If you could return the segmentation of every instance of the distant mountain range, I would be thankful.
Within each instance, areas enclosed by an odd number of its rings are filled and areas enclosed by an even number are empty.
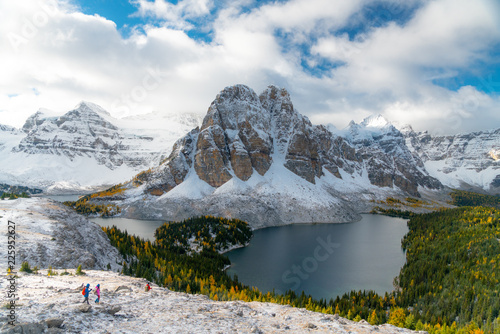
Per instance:
[[[236,217],[250,221],[257,227],[295,222],[352,221],[361,212],[372,206],[373,202],[391,196],[431,197],[439,193],[447,193],[446,187],[477,190],[493,194],[500,194],[500,129],[452,136],[433,136],[426,132],[415,132],[408,126],[398,128],[379,115],[370,117],[359,123],[352,122],[343,131],[321,125],[312,125],[307,118],[296,111],[287,90],[271,86],[259,95],[246,86],[236,85],[222,90],[210,106],[203,121],[195,115],[168,116],[158,123],[159,115],[153,114],[121,120],[114,119],[104,110],[95,104],[83,102],[63,116],[50,117],[42,110],[29,117],[21,130],[0,125],[0,152],[4,162],[0,168],[0,182],[40,187],[53,192],[65,189],[88,189],[99,186],[122,183],[125,190],[120,197],[124,215],[143,218],[181,219],[196,215],[210,214]],[[130,121],[137,127],[142,130],[133,130]]]
[[[82,102],[72,110],[60,116],[52,116],[49,110],[40,110],[28,118],[21,130],[0,124],[0,153],[2,160],[0,167],[0,182],[17,185],[27,185],[53,192],[76,192],[89,191],[103,186],[110,185],[131,177],[140,171],[159,164],[170,152],[173,142],[192,128],[200,124],[201,118],[194,115],[172,115],[161,118],[157,113],[123,119],[115,119],[99,106],[88,102]]]
[[[425,169],[434,177],[440,180],[444,185],[454,188],[476,191],[483,191],[493,194],[500,194],[500,129],[447,136],[432,136],[426,132],[415,132],[409,126],[402,130],[406,139],[406,143],[409,149],[424,162]]]

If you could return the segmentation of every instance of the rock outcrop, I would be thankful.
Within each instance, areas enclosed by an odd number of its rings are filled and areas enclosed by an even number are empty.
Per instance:
[[[9,220],[11,226],[15,226],[16,238],[16,263],[28,262],[31,267],[46,268],[50,266],[57,268],[75,268],[80,265],[85,269],[105,269],[110,265],[112,269],[116,270],[122,267],[118,263],[122,263],[123,259],[115,247],[111,246],[109,239],[99,226],[83,217],[61,203],[49,199],[39,198],[22,198],[14,200],[0,200],[0,223],[6,232]],[[0,268],[7,269],[7,258],[3,256],[0,260]],[[0,235],[0,240],[7,244],[7,233]]]
[[[235,86],[221,92],[212,103],[203,122],[198,140],[194,167],[200,179],[215,187],[219,187],[232,178],[232,174],[244,181],[248,180],[252,175],[254,170],[261,175],[265,174],[271,165],[272,139],[271,134],[270,113],[263,108],[256,93],[244,86]]]

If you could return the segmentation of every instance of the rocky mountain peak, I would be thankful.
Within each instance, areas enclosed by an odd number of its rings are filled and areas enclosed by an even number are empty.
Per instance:
[[[259,98],[262,106],[267,110],[273,115],[278,115],[281,113],[285,113],[290,115],[294,113],[294,109],[291,100],[289,92],[284,88],[280,88],[274,85],[270,85],[260,94]]]
[[[270,135],[270,112],[264,108],[255,92],[245,85],[237,85],[228,87],[219,93],[209,108],[202,125],[196,146],[197,150],[194,160],[194,167],[198,176],[212,186],[216,187],[220,186],[232,178],[233,174],[244,181],[248,180],[255,170],[263,176],[271,164],[272,139]]]
[[[76,105],[74,109],[79,110],[83,112],[93,112],[98,114],[102,114],[107,116],[111,116],[109,112],[108,112],[100,106],[94,103],[86,101],[82,101]]]
[[[226,88],[219,93],[209,108],[207,114],[204,119],[201,129],[202,131],[207,128],[214,125],[218,125],[225,129],[237,130],[240,123],[248,122],[253,126],[261,127],[269,123],[269,114],[262,106],[256,93],[248,87],[244,85],[234,85]]]
[[[64,156],[72,160],[77,157],[94,158],[99,165],[104,165],[110,169],[114,169],[123,165],[134,168],[142,164],[144,160],[150,158],[147,152],[144,157],[134,153],[135,156],[128,156],[125,152],[131,150],[133,146],[138,145],[133,151],[140,152],[140,146],[153,138],[127,134],[112,123],[113,118],[102,107],[90,102],[82,101],[73,109],[60,116],[48,116],[44,111],[39,111],[29,117],[23,127],[23,131],[27,134],[12,151],[32,154],[40,154]]]
[[[107,137],[108,135],[107,131],[101,131],[104,130],[118,130],[118,128],[106,119],[110,114],[101,107],[95,104],[88,102],[80,102],[76,107],[76,108],[59,117],[55,123],[60,129],[71,132],[77,132],[83,128],[82,123],[86,128],[87,126],[91,136],[95,137],[97,133],[103,136]]]
[[[378,115],[372,115],[366,118],[360,123],[363,127],[372,128],[381,128],[386,127],[391,125],[391,123],[384,118],[381,114],[376,114]]]
[[[162,165],[140,177],[140,185],[145,183],[144,192],[155,195],[161,195],[176,188],[185,189],[181,184],[189,177],[189,183],[202,181],[206,184],[199,187],[209,193],[222,186],[232,179],[237,178],[228,188],[238,184],[248,186],[254,182],[245,183],[256,173],[265,178],[254,179],[271,181],[277,172],[285,178],[298,179],[302,182],[306,181],[304,187],[314,187],[328,172],[335,177],[328,176],[319,184],[342,182],[343,175],[365,184],[366,177],[374,187],[396,188],[418,197],[418,187],[439,188],[441,184],[419,169],[422,163],[407,150],[402,134],[380,115],[367,119],[361,124],[351,124],[357,130],[355,140],[350,141],[336,135],[323,126],[314,126],[307,118],[295,111],[288,90],[270,85],[258,96],[248,86],[236,85],[223,89],[211,104],[200,129],[195,129],[176,143],[171,155]],[[370,135],[365,142],[363,137],[365,133]],[[174,194],[186,190],[176,190]]]

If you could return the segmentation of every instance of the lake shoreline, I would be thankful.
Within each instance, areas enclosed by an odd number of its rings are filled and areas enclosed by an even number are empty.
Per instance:
[[[334,298],[352,290],[372,290],[382,294],[393,290],[393,280],[399,273],[406,260],[405,254],[401,247],[401,240],[408,231],[407,219],[371,214],[362,214],[362,221],[350,223],[314,223],[290,224],[282,226],[278,229],[257,229],[249,245],[226,253],[231,262],[231,266],[225,270],[230,277],[236,274],[242,283],[249,286],[255,286],[264,292],[271,291],[287,291],[294,286],[294,291],[299,294],[303,291],[317,299]],[[260,240],[263,234],[269,234],[268,240]],[[329,280],[336,281],[334,288],[330,285]],[[304,251],[296,251],[302,247]],[[329,251],[328,245],[333,246]]]

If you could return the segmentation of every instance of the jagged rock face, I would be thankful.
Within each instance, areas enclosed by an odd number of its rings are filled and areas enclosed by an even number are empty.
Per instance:
[[[286,90],[272,86],[265,90],[259,97],[247,87],[239,85],[227,88],[219,94],[210,107],[203,123],[198,141],[194,167],[199,177],[215,188],[220,186],[232,178],[232,173],[243,181],[248,180],[255,171],[261,175],[265,174],[273,162],[272,156],[283,159],[286,168],[310,182],[315,184],[315,178],[323,175],[322,169],[323,163],[319,153],[323,151],[323,159],[329,170],[339,177],[338,165],[344,166],[343,159],[354,157],[353,149],[345,149],[350,153],[340,158],[331,158],[326,152],[332,153],[332,145],[339,144],[340,138],[335,142],[322,143],[318,138],[326,135],[327,130],[312,126],[309,120],[294,110],[289,94]],[[321,144],[330,146],[320,148]]]
[[[24,152],[30,154],[47,154],[64,155],[71,159],[79,156],[94,157],[99,163],[109,168],[114,169],[124,164],[131,167],[145,166],[145,160],[150,160],[152,154],[156,155],[158,151],[144,155],[140,153],[140,148],[144,143],[154,140],[150,137],[144,137],[126,134],[104,118],[110,115],[99,106],[86,102],[82,102],[73,110],[59,117],[46,117],[42,112],[38,112],[28,118],[22,129],[27,135],[14,150],[18,152]]]
[[[246,86],[239,85],[224,89],[212,103],[203,122],[198,140],[194,164],[195,171],[201,179],[217,188],[232,178],[231,170],[239,178],[245,181],[251,177],[254,169],[263,176],[271,164],[272,141],[270,133],[270,113],[263,108],[256,94]]]
[[[200,178],[212,186],[216,187],[220,186],[226,182],[232,177],[230,173],[230,167],[228,163],[230,159],[226,140],[223,132],[219,125],[214,125],[208,130],[202,130],[199,136],[197,146],[197,152],[195,156],[195,170]]]
[[[161,167],[138,174],[133,182],[136,182],[136,186],[147,182],[146,192],[147,192],[153,195],[161,195],[164,193],[169,191],[182,182],[183,182],[193,163],[193,157],[197,140],[199,133],[199,129],[196,128],[175,143],[172,151],[169,157],[162,163]]]
[[[319,143],[319,153],[321,162],[324,168],[337,177],[342,179],[339,169],[342,169],[348,173],[353,174],[363,160],[353,147],[346,142],[343,138],[333,136],[325,127],[321,126],[319,128],[320,132],[318,137]]]
[[[164,164],[152,172],[146,180],[148,193],[160,195],[170,190],[183,181],[192,167],[199,178],[213,187],[220,187],[235,176],[246,182],[255,172],[264,176],[272,164],[281,164],[290,171],[313,184],[327,171],[338,178],[342,178],[341,171],[352,175],[361,173],[366,169],[368,178],[372,184],[381,187],[397,187],[412,195],[419,196],[418,187],[440,188],[441,184],[421,171],[422,162],[407,149],[403,135],[391,125],[384,125],[385,120],[381,119],[366,120],[359,125],[352,122],[347,139],[333,134],[323,126],[313,126],[307,118],[295,111],[287,90],[270,86],[258,97],[249,87],[238,85],[223,90],[212,103],[200,129],[193,132],[178,142],[171,155]],[[378,124],[375,131],[369,129],[374,122]]]
[[[500,151],[500,129],[489,131],[476,132],[467,134],[460,134],[452,136],[433,136],[426,132],[416,132],[409,128],[405,132],[406,143],[413,155],[422,160],[425,167],[432,175],[443,180],[445,184],[454,187],[459,187],[461,183],[481,188],[494,194],[498,193],[498,184],[496,180],[500,178],[500,161],[494,153]]]
[[[357,150],[363,161],[365,161],[369,179],[372,184],[382,187],[397,187],[414,196],[420,196],[418,190],[418,186],[423,186],[430,189],[440,189],[442,186],[438,180],[428,175],[422,171],[423,163],[419,157],[413,155],[406,145],[405,138],[401,132],[379,115],[380,116],[369,117],[359,124],[353,122],[349,125],[347,139]]]
[[[275,144],[276,154],[285,158],[284,164],[286,168],[310,182],[315,184],[315,177],[320,177],[322,174],[318,143],[315,129],[307,118],[295,111],[288,92],[284,89],[271,86],[260,95],[260,100],[264,108],[270,112],[272,118],[272,122]]]
[[[285,166],[294,173],[304,178],[311,183],[315,183],[315,177],[320,177],[322,174],[321,165],[319,159],[318,148],[317,142],[311,138],[311,134],[307,131],[303,131],[294,134],[294,135],[290,141],[288,147]]]

